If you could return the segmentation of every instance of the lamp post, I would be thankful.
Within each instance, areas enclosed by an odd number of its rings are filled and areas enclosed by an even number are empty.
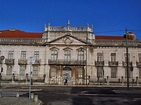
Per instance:
[[[29,75],[30,77],[29,90],[29,99],[31,99],[31,91],[32,79],[32,72],[31,68],[32,70],[32,65],[35,61],[35,58],[31,57],[30,57],[29,61],[30,67],[30,71]]]
[[[128,69],[129,65],[129,63],[128,59],[129,61],[128,56],[128,42],[127,29],[125,30],[126,32],[126,37],[125,35],[126,39],[126,60],[127,66],[126,64],[127,74],[127,91],[129,88],[129,67]]]

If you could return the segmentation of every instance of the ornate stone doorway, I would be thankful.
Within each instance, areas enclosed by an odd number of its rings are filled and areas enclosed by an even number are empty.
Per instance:
[[[62,77],[64,82],[70,83],[71,81],[72,76],[72,72],[71,68],[67,67],[65,67],[64,69],[63,67],[62,73]]]

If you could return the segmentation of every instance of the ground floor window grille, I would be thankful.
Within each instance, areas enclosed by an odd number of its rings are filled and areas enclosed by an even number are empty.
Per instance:
[[[25,73],[26,65],[20,65],[20,74],[19,72],[20,76],[25,76]]]
[[[83,76],[83,68],[79,68],[78,71],[78,78],[82,78]]]
[[[11,65],[7,65],[7,75],[12,75],[12,66]]]
[[[97,77],[99,78],[103,78],[104,74],[104,72],[103,67],[97,67]]]
[[[112,67],[111,70],[111,78],[116,78],[117,76],[117,68],[116,67]]]
[[[33,66],[33,73],[32,71],[33,75],[34,76],[38,76],[39,66]]]
[[[130,68],[128,68],[128,75],[130,79],[132,76],[132,72]],[[125,78],[127,78],[127,68],[125,68]]]

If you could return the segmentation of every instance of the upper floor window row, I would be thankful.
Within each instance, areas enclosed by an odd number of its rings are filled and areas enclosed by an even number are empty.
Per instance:
[[[70,61],[71,59],[72,53],[71,49],[65,49],[64,52],[64,60],[66,61]],[[51,52],[51,59],[53,60],[57,60],[58,58],[58,50],[56,49],[52,49]],[[80,60],[84,60],[84,50],[78,50],[77,53],[77,59]]]

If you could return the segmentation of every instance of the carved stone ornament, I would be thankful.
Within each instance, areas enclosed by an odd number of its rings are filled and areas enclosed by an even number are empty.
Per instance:
[[[74,41],[68,36],[64,38],[63,41],[66,45],[69,45]]]

